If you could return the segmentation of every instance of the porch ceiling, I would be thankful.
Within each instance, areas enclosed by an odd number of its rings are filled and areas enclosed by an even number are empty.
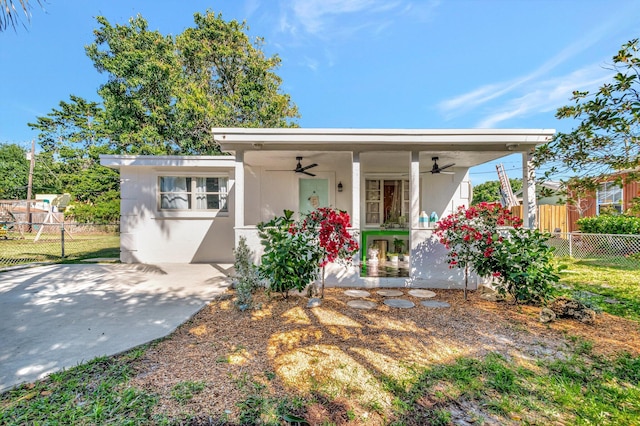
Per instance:
[[[420,151],[421,171],[428,171],[432,164],[431,158],[437,156],[439,164],[455,163],[457,167],[468,168],[518,152],[526,152],[549,140],[556,131],[552,129],[357,129],[312,129],[290,128],[253,129],[241,128],[213,128],[214,138],[224,151],[234,152],[241,151],[246,152],[245,162],[250,165],[279,168],[284,170],[293,169],[296,163],[295,156],[302,156],[304,164],[317,163],[321,166],[331,164],[338,156],[349,155],[353,152],[360,152],[363,166],[369,169],[408,168],[410,151]]]
[[[308,164],[315,163],[319,164],[319,170],[330,169],[336,162],[338,158],[346,158],[350,163],[351,159],[351,152],[303,151],[304,150],[274,151],[265,149],[258,151],[245,151],[245,165],[263,167],[278,170],[293,170],[297,164],[296,157],[301,156],[303,166]],[[468,168],[501,158],[515,152],[511,151],[484,151],[480,152],[460,151],[432,151],[420,151],[420,166],[421,172],[429,172],[432,166],[432,157],[438,156],[440,165],[455,163],[456,167]],[[410,164],[410,152],[396,151],[391,152],[379,151],[361,153],[361,162],[364,171],[373,170],[403,170],[408,171]]]

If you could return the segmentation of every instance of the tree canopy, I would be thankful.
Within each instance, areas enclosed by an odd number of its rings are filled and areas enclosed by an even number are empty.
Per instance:
[[[500,182],[497,180],[493,181],[488,181],[473,187],[473,194],[472,205],[476,205],[483,202],[489,203],[501,201],[500,188]],[[509,179],[512,187],[513,191],[517,191],[522,188],[522,179]]]
[[[602,178],[616,172],[629,171],[624,179],[637,179],[640,162],[640,141],[639,137],[640,113],[640,88],[639,84],[640,62],[638,55],[638,39],[634,39],[623,45],[613,59],[612,69],[615,73],[611,81],[602,85],[597,91],[573,91],[572,104],[559,108],[555,116],[560,119],[574,119],[580,122],[570,133],[557,133],[553,140],[537,148],[534,162],[536,166],[549,166],[548,170],[541,178],[548,179],[553,176],[570,176],[564,183],[570,186],[572,191],[587,192],[594,189]]]
[[[99,154],[138,154],[161,155],[186,154],[220,154],[211,134],[211,127],[293,127],[299,111],[288,95],[280,91],[281,79],[275,72],[281,62],[278,55],[267,57],[262,50],[263,39],[250,40],[245,22],[224,21],[221,14],[209,12],[194,14],[194,25],[175,37],[150,30],[143,16],[132,17],[126,25],[112,24],[104,17],[97,17],[98,28],[94,30],[94,41],[84,48],[98,72],[106,75],[106,82],[98,88],[99,102],[90,101],[75,95],[29,125],[39,131],[38,141],[44,153],[60,163],[56,170],[64,175],[64,189],[72,193],[78,201],[94,203],[117,197],[118,177],[116,173],[99,165]]]

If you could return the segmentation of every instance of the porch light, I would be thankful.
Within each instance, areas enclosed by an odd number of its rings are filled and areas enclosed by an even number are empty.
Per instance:
[[[340,181],[337,186],[338,192],[343,192],[343,184],[340,182],[342,181]]]

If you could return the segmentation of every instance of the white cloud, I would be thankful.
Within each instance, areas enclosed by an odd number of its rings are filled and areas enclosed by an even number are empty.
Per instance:
[[[556,79],[539,80],[544,76],[560,65],[566,62],[575,56],[591,47],[607,34],[607,32],[616,22],[609,20],[594,28],[578,40],[564,48],[537,68],[528,74],[505,81],[485,85],[458,96],[440,102],[437,107],[448,119],[470,111],[490,101],[514,92],[522,95],[508,103],[510,104],[524,98],[522,94],[535,92],[537,87],[545,86]],[[493,123],[493,120],[503,121],[514,115],[513,111],[509,114],[502,112],[496,114],[492,119],[486,118],[481,124]],[[578,75],[592,66],[574,72]],[[527,106],[516,110],[530,110]],[[577,87],[574,81],[572,87]],[[501,119],[498,117],[506,117]]]
[[[327,30],[327,22],[333,16],[363,11],[373,8],[379,2],[376,0],[297,0],[293,2],[293,11],[297,19],[305,30],[313,35]]]
[[[491,128],[502,122],[513,118],[526,116],[535,113],[553,111],[559,107],[568,103],[573,91],[577,89],[592,91],[605,82],[611,79],[612,71],[604,69],[600,64],[593,64],[562,76],[535,82],[527,87],[526,93],[508,101],[494,110],[479,122],[476,127],[483,128]]]

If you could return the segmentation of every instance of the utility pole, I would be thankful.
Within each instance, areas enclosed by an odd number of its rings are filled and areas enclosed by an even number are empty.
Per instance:
[[[26,220],[28,223],[27,228],[27,232],[31,232],[32,229],[31,224],[31,203],[30,203],[32,196],[33,175],[35,163],[35,141],[36,140],[32,139],[32,143],[31,150],[29,155],[30,165],[28,179],[27,193],[26,214]]]

